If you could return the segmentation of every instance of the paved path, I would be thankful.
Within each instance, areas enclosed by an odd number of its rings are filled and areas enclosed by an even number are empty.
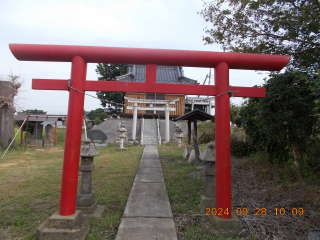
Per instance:
[[[121,222],[116,239],[117,240],[176,240],[177,238],[171,209],[165,185],[158,153],[156,146],[146,145],[144,149],[140,163],[128,200]]]

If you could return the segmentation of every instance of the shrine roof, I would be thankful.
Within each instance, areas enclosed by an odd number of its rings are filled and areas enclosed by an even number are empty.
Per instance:
[[[198,84],[198,82],[197,81],[184,76],[183,72],[182,67],[174,66],[157,66],[156,78],[156,82],[159,83],[163,83],[184,84]],[[116,77],[116,81],[137,82],[145,82],[146,74],[146,65],[129,65],[127,74]]]
[[[209,114],[202,111],[198,109],[195,109],[191,111],[186,113],[185,114],[174,119],[172,120],[174,121],[183,120],[187,120],[192,122],[196,119],[197,120],[203,121],[210,120],[215,118],[215,116]]]
[[[27,116],[31,116],[28,119],[28,121],[33,122],[33,121],[42,122],[51,122],[62,121],[66,120],[67,115],[57,115],[39,114],[38,115],[32,114],[23,114],[17,113],[19,114],[14,117],[14,120],[21,120],[21,121],[25,120]]]

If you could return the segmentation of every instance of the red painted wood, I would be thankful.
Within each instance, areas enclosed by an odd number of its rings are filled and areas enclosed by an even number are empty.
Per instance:
[[[32,79],[32,89],[50,90],[68,90],[68,80],[50,79]]]
[[[215,122],[216,126],[215,131],[216,157],[216,209],[223,209],[222,214],[223,212],[222,218],[231,218],[231,179],[230,156],[230,115],[229,94],[225,94],[215,97]],[[218,95],[229,91],[229,69],[227,63],[220,63],[215,69],[214,81],[216,86],[217,94]]]
[[[9,44],[10,49],[13,54],[18,60],[27,61],[43,61],[66,62],[71,62],[74,56],[81,56],[87,63],[108,63],[143,64],[151,64],[173,66],[206,67],[211,68],[215,67],[222,62],[226,62],[230,69],[264,70],[273,71],[278,71],[285,67],[289,60],[289,56],[258,54],[216,52],[202,51],[179,50],[157,49],[130,48],[87,46],[63,45],[26,44]]]
[[[214,86],[201,85],[181,84],[166,84],[162,83],[152,84],[129,82],[109,81],[85,81],[85,91],[93,91],[126,92],[149,93],[156,93],[179,94],[184,94],[197,95],[199,94],[212,96],[216,95],[216,87]],[[68,90],[67,85],[67,80],[49,79],[32,79],[32,89],[39,90]]]
[[[84,104],[84,94],[80,92],[70,89],[69,96],[69,101],[67,119],[68,119],[67,123],[65,145],[62,180],[60,204],[60,215],[64,216],[73,215],[75,212],[78,177],[78,173],[81,139],[82,123]],[[71,78],[70,82],[71,86],[81,91],[84,91],[86,75],[87,65],[83,58],[75,56],[72,61]]]
[[[289,56],[283,56],[254,54],[177,50],[149,49],[79,46],[55,45],[24,44],[9,44],[12,53],[18,60],[27,61],[45,61],[72,62],[71,86],[81,91],[139,92],[150,93],[184,94],[217,96],[215,99],[216,105],[216,180],[216,202],[217,208],[223,208],[223,218],[230,218],[231,208],[230,150],[230,115],[229,94],[223,94],[229,92],[229,69],[240,69],[276,71],[281,70],[289,60]],[[84,94],[70,88],[68,116],[63,171],[60,210],[60,215],[72,215],[75,211],[81,134],[82,122],[82,114],[84,103]],[[147,83],[104,81],[86,81],[86,62],[95,63],[112,63],[147,64]],[[215,86],[211,86],[180,84],[164,84],[156,83],[156,65],[202,67],[215,68]],[[52,80],[34,79],[32,85],[32,89],[61,90],[67,90],[67,80]],[[235,97],[264,97],[266,92],[264,88],[231,87]],[[229,209],[226,215],[225,209]]]
[[[146,64],[146,83],[150,84],[151,85],[157,84],[156,83],[156,70],[157,66],[154,64]]]

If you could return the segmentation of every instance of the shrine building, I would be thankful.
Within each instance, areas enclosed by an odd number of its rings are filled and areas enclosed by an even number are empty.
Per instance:
[[[175,110],[169,112],[169,117],[177,117],[182,115],[186,113],[186,104],[185,95],[181,94],[171,94],[149,93],[143,93],[125,92],[125,105],[123,111],[123,117],[132,117],[133,111],[129,106],[133,106],[133,103],[129,102],[128,98],[132,99],[161,100],[174,100],[179,99],[174,104],[170,104],[170,108],[175,108]],[[185,76],[182,67],[178,66],[157,66],[156,73],[156,83],[183,84],[199,84],[197,81],[192,79]],[[127,72],[127,74],[116,77],[116,81],[135,82],[146,82],[146,65],[129,65]],[[140,116],[143,115],[144,118],[165,118],[165,112],[157,110],[138,110],[137,114]],[[138,106],[145,107],[163,107],[163,104],[142,103]]]

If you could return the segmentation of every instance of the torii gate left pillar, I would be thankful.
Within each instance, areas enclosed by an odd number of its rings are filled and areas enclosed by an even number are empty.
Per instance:
[[[99,91],[122,92],[182,94],[216,96],[216,174],[216,208],[222,208],[222,215],[218,216],[226,219],[231,218],[231,188],[230,165],[230,146],[229,79],[229,69],[240,69],[257,70],[280,71],[289,61],[289,56],[264,55],[260,54],[226,53],[174,50],[121,48],[55,45],[19,44],[10,44],[11,51],[18,60],[33,61],[45,61],[72,62],[70,89],[67,80],[47,79],[33,79],[33,89],[60,90],[70,90],[67,128],[64,159],[60,208],[60,215],[65,216],[73,215],[75,211],[81,134],[81,125],[84,102],[84,91]],[[88,63],[111,63],[146,64],[146,83],[107,81],[91,81],[85,80],[86,74],[86,65]],[[211,86],[180,84],[172,84],[156,83],[156,64],[161,65],[182,66],[215,68],[215,86]],[[265,88],[243,87],[232,87],[234,97],[265,97]]]

